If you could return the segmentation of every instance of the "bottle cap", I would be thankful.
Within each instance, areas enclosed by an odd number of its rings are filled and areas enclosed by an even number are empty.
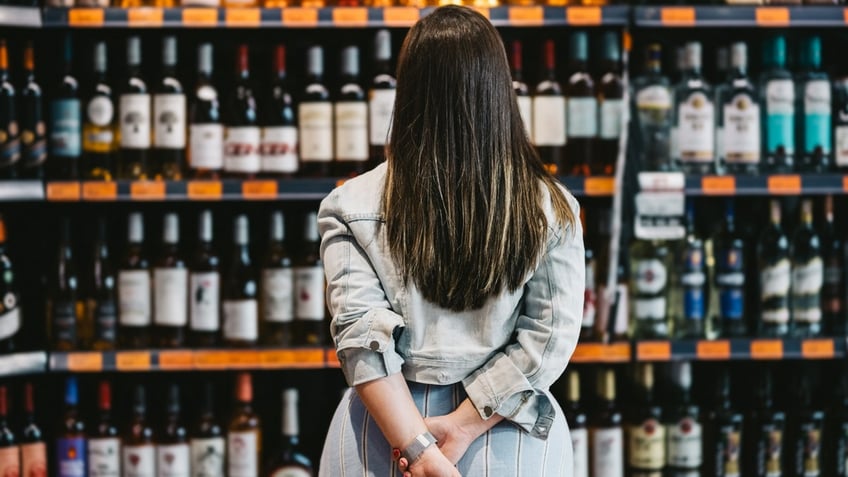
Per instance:
[[[162,49],[162,57],[163,65],[168,66],[175,66],[177,63],[177,41],[175,36],[168,35],[163,38]]]
[[[213,231],[212,212],[207,209],[200,212],[199,223],[199,238],[201,242],[207,243],[212,242],[213,238]]]
[[[106,73],[107,69],[107,49],[105,41],[99,41],[95,44],[94,51],[94,71],[101,74]]]
[[[237,245],[248,245],[249,241],[249,227],[247,215],[241,214],[236,217],[234,224],[234,243]]]
[[[570,52],[572,60],[581,61],[586,61],[588,58],[588,36],[586,31],[579,30],[572,33],[570,40]]]
[[[169,414],[174,414],[179,413],[180,409],[180,395],[179,386],[173,382],[169,387],[168,392],[168,398],[166,410]]]
[[[71,406],[76,406],[78,403],[78,391],[77,378],[74,376],[70,376],[66,378],[65,387],[65,404]]]
[[[99,409],[102,411],[110,411],[112,406],[111,401],[111,387],[108,381],[103,380],[99,382],[98,399]]]
[[[207,76],[211,76],[213,69],[213,47],[211,43],[202,43],[198,48],[198,71],[207,75]]]
[[[786,45],[785,36],[780,35],[767,39],[765,42],[763,50],[763,62],[765,66],[779,67],[781,68],[785,66],[786,62]]]
[[[246,403],[251,403],[253,394],[251,376],[249,373],[241,373],[237,375],[236,399],[241,402]]]
[[[299,435],[298,402],[298,390],[295,388],[284,389],[282,396],[283,406],[282,421],[282,435],[287,436],[294,437]]]
[[[240,44],[238,48],[237,63],[237,68],[240,73],[245,73],[249,72],[249,52],[248,45],[244,44]]]
[[[127,64],[131,66],[137,66],[141,64],[141,44],[139,36],[132,36],[127,39]]]
[[[144,414],[146,411],[146,391],[144,386],[140,384],[135,386],[133,396],[133,403],[132,408],[134,413],[140,414]]]
[[[271,218],[270,234],[273,241],[281,242],[285,240],[285,225],[284,216],[281,211],[276,211],[272,213]]]
[[[729,49],[725,47],[721,47],[716,50],[716,66],[719,73],[723,73],[727,71],[731,65],[730,54]]]
[[[580,389],[580,379],[579,372],[575,370],[568,370],[568,380],[567,399],[569,402],[576,403],[580,401],[581,390]]]
[[[747,65],[748,61],[747,56],[747,45],[743,42],[735,42],[731,47],[731,56],[732,66],[737,69],[743,70],[747,69]]]
[[[316,242],[320,240],[318,229],[317,212],[312,211],[306,214],[305,218],[304,227],[304,240],[308,242]]]
[[[313,46],[308,49],[307,58],[307,71],[309,75],[319,77],[323,75],[324,66],[323,53],[323,48],[319,46]]]
[[[1,214],[0,216],[0,244],[4,244],[6,241],[6,232],[5,221],[2,216]]]
[[[374,53],[374,58],[378,61],[389,61],[391,58],[391,33],[385,29],[381,29],[375,34]]]
[[[168,213],[164,215],[163,224],[163,242],[167,244],[177,244],[179,241],[179,220],[176,213]]]
[[[671,366],[671,377],[673,382],[681,389],[687,391],[691,389],[692,383],[691,363],[688,361],[674,361]]]
[[[821,64],[821,39],[817,36],[812,36],[804,39],[802,43],[800,63],[803,68],[813,69],[816,70],[820,68]]]
[[[28,72],[33,72],[35,64],[34,53],[34,49],[32,41],[27,41],[26,46],[24,50],[24,69]]]
[[[144,235],[143,220],[143,215],[139,212],[131,212],[128,218],[128,242],[134,244],[139,244],[143,242]]]
[[[687,65],[690,70],[700,70],[702,66],[702,48],[700,42],[688,42],[686,45],[686,61]]]
[[[518,71],[522,70],[523,66],[523,43],[519,40],[513,40],[511,43],[511,54],[510,58],[511,62],[511,66],[514,71]]]
[[[556,62],[555,57],[555,43],[551,40],[546,40],[544,44],[544,64],[545,68],[549,71],[554,71]]]
[[[662,61],[662,50],[660,45],[656,43],[653,43],[648,46],[646,63],[648,69],[654,71],[658,71],[661,69]]]
[[[285,76],[286,70],[286,49],[284,45],[281,44],[276,46],[275,50],[274,61],[275,70],[278,76]]]
[[[608,61],[619,62],[621,58],[620,40],[618,34],[614,31],[605,31],[603,37],[603,58]]]
[[[35,404],[33,384],[30,382],[26,382],[24,388],[24,398],[25,412],[30,415],[34,414],[35,410]]]
[[[0,385],[0,416],[5,418],[8,414],[8,394],[6,385]]]
[[[353,46],[348,46],[343,49],[342,54],[342,61],[341,70],[342,74],[353,77],[357,77],[359,74],[359,51],[357,47]]]

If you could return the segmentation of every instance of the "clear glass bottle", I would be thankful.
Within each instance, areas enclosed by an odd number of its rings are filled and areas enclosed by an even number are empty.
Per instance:
[[[640,153],[641,169],[645,171],[669,171],[677,169],[671,158],[672,96],[670,85],[668,78],[662,74],[662,52],[660,44],[651,44],[648,48],[648,54],[645,75],[634,82],[636,107],[642,147]]]
[[[623,421],[621,412],[616,401],[616,375],[612,368],[606,368],[599,371],[597,375],[597,398],[599,402],[595,412],[590,421],[590,475],[594,476],[615,477],[624,477],[624,468],[625,460]]]
[[[563,403],[563,409],[571,436],[574,464],[574,477],[589,477],[589,438],[587,426],[587,415],[581,403],[581,384],[579,371],[569,368],[567,375],[567,386],[565,399]]]
[[[747,44],[738,41],[731,46],[731,62],[732,68],[728,82],[719,90],[719,117],[718,121],[721,140],[718,168],[720,172],[731,174],[756,174],[759,170],[761,158],[761,118],[759,98],[757,91],[747,74]]]
[[[674,124],[677,131],[678,155],[672,159],[680,163],[682,170],[689,174],[709,174],[714,170],[715,150],[715,109],[712,89],[702,74],[702,48],[700,42],[688,42],[685,48],[687,69],[682,80],[675,90]]]
[[[671,270],[673,256],[667,243],[659,240],[637,240],[630,246],[630,294],[632,326],[631,334],[634,339],[664,339],[669,337],[669,327],[667,318],[668,308],[669,275]]]
[[[307,79],[302,98],[298,106],[299,141],[301,162],[301,174],[308,176],[329,176],[334,151],[333,142],[333,104],[330,99],[330,93],[324,81],[324,49],[319,46],[311,46],[307,52]]]
[[[163,220],[163,234],[160,255],[153,268],[153,321],[157,346],[163,348],[171,348],[180,347],[185,344],[186,330],[188,323],[188,268],[185,260],[179,249],[180,235],[178,214],[173,213],[166,213]]]
[[[235,347],[247,347],[255,345],[258,340],[259,319],[258,298],[258,282],[249,251],[249,227],[247,215],[241,214],[234,219],[234,236],[232,254],[223,284],[222,295],[223,340],[227,345]]]

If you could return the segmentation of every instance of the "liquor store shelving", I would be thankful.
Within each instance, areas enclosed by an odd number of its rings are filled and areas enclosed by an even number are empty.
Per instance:
[[[43,373],[46,369],[48,358],[48,354],[43,351],[31,351],[29,352],[23,352],[0,355],[0,376],[8,376],[32,374]]]
[[[725,361],[730,360],[771,360],[794,359],[825,359],[844,358],[846,354],[846,341],[845,337],[829,338],[823,337],[803,339],[799,338],[766,339],[762,338],[750,339],[745,338],[712,340],[676,340],[642,341],[634,343],[633,360],[638,361],[707,360]]]
[[[29,28],[40,28],[42,25],[42,17],[41,10],[36,7],[4,6],[0,6],[0,26],[9,26]]]
[[[633,22],[636,27],[664,28],[669,27],[673,28],[712,27],[724,28],[733,27],[845,27],[848,23],[848,8],[841,6],[756,6],[734,5],[705,5],[703,6],[678,6],[656,7],[640,6],[634,7]]]
[[[688,176],[685,180],[685,191],[687,195],[722,196],[744,195],[749,196],[760,195],[764,196],[785,195],[812,195],[843,194],[848,193],[848,176],[840,174],[776,174],[774,175],[744,176]]]

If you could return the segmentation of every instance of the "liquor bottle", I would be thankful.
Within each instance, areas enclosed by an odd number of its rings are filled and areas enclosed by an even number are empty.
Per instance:
[[[298,106],[299,139],[301,163],[301,170],[304,175],[321,176],[329,175],[329,170],[334,151],[333,144],[333,106],[330,100],[329,91],[323,82],[324,69],[323,50],[321,46],[311,46],[307,52],[307,72],[306,86],[301,101]]]
[[[802,71],[799,73],[796,85],[798,89],[796,96],[798,102],[796,120],[796,135],[801,149],[796,162],[796,170],[808,172],[825,172],[831,168],[831,109],[832,105],[831,94],[831,84],[827,73],[821,70],[821,39],[816,35],[804,39],[801,43],[800,67]]]
[[[118,429],[114,423],[112,409],[112,389],[110,383],[104,380],[99,383],[98,392],[98,415],[97,422],[88,438],[88,476],[93,477],[115,477],[121,475],[121,440]]]
[[[151,144],[151,99],[145,82],[141,77],[141,44],[139,36],[132,36],[127,39],[127,58],[128,78],[124,84],[119,100],[120,136],[120,154],[118,172],[118,177],[122,179],[144,180],[148,178],[148,157]]]
[[[635,100],[642,147],[640,157],[641,169],[647,171],[667,171],[676,169],[676,165],[671,160],[670,138],[672,122],[672,94],[668,78],[662,75],[661,69],[662,63],[662,53],[660,44],[651,44],[648,48],[648,53],[645,76],[635,82]]]
[[[16,336],[20,329],[21,323],[20,297],[17,284],[15,280],[14,266],[6,252],[6,235],[5,222],[0,215],[0,293],[3,298],[0,308],[0,352],[6,353],[14,351],[16,347]]]
[[[168,213],[164,216],[163,225],[163,241],[161,254],[153,269],[153,322],[159,347],[170,348],[183,346],[185,342],[185,329],[188,323],[188,271],[187,266],[179,251],[179,223],[178,216],[174,213]]]
[[[756,401],[757,405],[752,415],[751,424],[752,438],[747,440],[753,444],[751,452],[753,468],[750,475],[757,477],[783,477],[785,422],[785,414],[774,407],[773,396],[773,382],[771,368],[767,367],[760,372],[760,380],[756,389]]]
[[[806,373],[801,373],[797,397],[797,410],[793,420],[792,433],[794,440],[790,448],[793,453],[792,457],[793,465],[790,469],[791,475],[798,477],[820,477],[822,468],[821,450],[823,445],[822,434],[825,417],[823,410],[814,402],[813,389],[810,376]]]
[[[528,138],[533,138],[532,127],[532,101],[529,88],[524,79],[523,68],[523,43],[519,40],[513,40],[511,43],[511,54],[510,58],[514,91],[516,96],[519,112],[527,134]]]
[[[544,65],[543,80],[539,82],[535,89],[532,106],[533,119],[532,123],[533,141],[542,160],[551,173],[557,174],[562,164],[566,139],[566,104],[562,89],[556,78],[555,47],[553,40],[546,40],[544,44],[543,57]]]
[[[182,422],[179,386],[171,384],[168,389],[165,421],[157,439],[156,450],[156,459],[157,475],[161,477],[190,477],[191,454],[188,439],[188,431]]]
[[[339,176],[349,177],[364,172],[369,155],[368,120],[368,106],[365,92],[360,84],[359,75],[359,49],[354,46],[349,46],[342,49],[341,62],[341,86],[336,95],[334,103],[334,116],[335,174]]]
[[[294,322],[296,327],[295,337],[298,345],[320,345],[324,343],[326,326],[324,322],[325,313],[324,302],[325,278],[319,251],[320,245],[316,212],[311,212],[305,215],[304,232],[301,255],[294,267],[294,282],[295,304]]]
[[[118,309],[116,301],[116,279],[109,248],[105,218],[99,217],[97,224],[97,238],[94,243],[93,256],[90,280],[90,290],[87,309],[89,316],[89,323],[93,323],[94,333],[92,348],[96,350],[114,350],[117,337],[117,319]]]
[[[223,167],[224,135],[224,128],[221,122],[221,116],[217,91],[212,83],[213,63],[213,46],[209,43],[203,43],[198,48],[198,78],[191,104],[190,115],[188,156],[187,158],[192,177],[202,179],[217,179]]]
[[[622,426],[622,416],[616,404],[616,378],[613,370],[608,368],[603,370],[598,374],[597,389],[597,396],[600,400],[597,413],[590,423],[589,445],[591,462],[591,471],[589,475],[609,477],[624,477],[624,440]]]
[[[789,240],[781,226],[781,208],[779,200],[773,199],[770,203],[770,222],[762,231],[757,249],[758,261],[758,266],[760,274],[760,313],[761,319],[758,333],[763,336],[783,336],[788,333],[790,316],[789,303],[791,272],[789,248]]]
[[[131,416],[123,439],[122,458],[123,477],[156,477],[156,449],[154,443],[154,432],[147,421],[147,410],[146,389],[142,384],[136,384],[133,390]]]
[[[832,112],[834,128],[833,134],[834,166],[840,171],[845,171],[848,167],[848,76],[843,76],[834,80],[833,85],[833,108]]]
[[[21,92],[21,98],[22,106],[20,114],[21,146],[20,177],[28,179],[44,179],[44,167],[47,157],[47,151],[46,128],[44,120],[42,89],[35,79],[35,67],[34,50],[32,42],[28,42],[24,51],[24,67],[26,83]]]
[[[570,369],[567,375],[567,393],[564,404],[564,412],[570,431],[573,454],[574,470],[574,477],[589,477],[589,436],[587,426],[587,416],[580,404],[580,376],[577,370]]]
[[[21,153],[21,146],[17,113],[15,107],[15,89],[10,80],[9,70],[8,49],[5,40],[0,40],[0,178],[9,179],[16,179]]]
[[[724,84],[731,81],[735,73],[731,63],[731,58],[730,48],[722,46],[715,49],[716,69],[714,76],[715,80],[713,83],[717,85]],[[745,43],[737,42],[741,44]]]
[[[794,235],[791,251],[792,272],[791,277],[791,317],[794,328],[794,333],[803,337],[819,335],[822,331],[821,293],[824,277],[824,267],[820,239],[813,227],[812,199],[804,199],[801,203],[801,221]]]
[[[258,320],[257,277],[249,254],[249,228],[247,216],[242,214],[236,217],[234,224],[234,241],[233,254],[227,270],[222,293],[223,323],[223,341],[230,346],[242,347],[255,345],[258,339]]]
[[[70,34],[64,38],[64,51],[61,76],[58,83],[51,92],[49,129],[49,153],[48,174],[51,179],[58,180],[74,180],[79,178],[79,160],[82,152],[81,143],[81,107],[78,93],[79,87],[77,80],[72,74],[71,64],[73,53],[73,47]],[[0,62],[2,59],[2,51],[6,49],[0,43]],[[7,129],[4,125],[0,124],[0,128]]]
[[[691,174],[707,174],[713,171],[715,156],[715,112],[712,89],[701,73],[702,61],[702,50],[700,42],[688,42],[685,47],[687,70],[681,83],[675,89],[675,124],[678,136],[678,156],[673,159],[679,162],[684,172]]]
[[[160,81],[153,97],[154,141],[156,159],[156,176],[168,180],[182,180],[185,159],[184,154],[186,143],[186,98],[181,84],[176,77],[177,53],[176,36],[165,36],[162,42],[162,69]]]
[[[73,376],[68,376],[65,382],[63,417],[59,420],[60,424],[56,434],[56,448],[57,477],[86,477],[86,450],[85,425],[80,416],[78,408],[79,400],[77,378]]]
[[[265,344],[279,346],[289,346],[293,345],[292,334],[292,322],[294,318],[294,271],[292,267],[292,260],[284,244],[285,236],[285,228],[283,212],[276,211],[271,214],[270,227],[270,238],[267,252],[262,266],[261,287],[261,301],[260,306],[262,317],[263,331],[262,336]]]
[[[91,89],[88,94],[83,127],[82,164],[84,178],[91,180],[113,180],[115,166],[114,162],[117,145],[116,138],[115,109],[112,94],[112,90],[107,77],[107,48],[105,40],[95,43],[93,59],[94,80],[90,83]]]
[[[62,221],[60,231],[60,242],[58,248],[56,267],[50,277],[49,284],[50,296],[48,300],[49,313],[52,335],[52,349],[60,351],[67,351],[75,349],[78,344],[77,315],[78,285],[77,270],[70,233],[70,219],[66,217]]]
[[[585,281],[584,291],[583,310],[579,340],[581,342],[592,341],[596,339],[595,333],[595,329],[597,310],[596,275],[597,261],[591,245],[595,241],[587,239],[587,228],[585,225],[584,209],[581,209],[581,221],[584,223],[583,228],[584,235]]]
[[[848,376],[843,371],[840,375],[834,402],[828,416],[829,438],[832,442],[830,455],[828,456],[826,465],[822,470],[825,475],[832,475],[838,477],[848,477]]]
[[[631,262],[630,266],[631,276],[630,293],[631,291],[633,337],[637,339],[660,339],[667,338],[669,334],[667,318],[667,303],[669,275],[672,255],[666,242],[654,240],[636,240],[631,247],[630,254]]]
[[[661,477],[666,460],[665,452],[666,436],[666,429],[661,421],[662,411],[660,406],[654,402],[654,369],[652,363],[640,363],[637,368],[639,401],[630,420],[627,431],[628,467],[630,475]]]
[[[392,73],[391,62],[392,51],[391,46],[391,33],[384,29],[378,31],[375,36],[374,47],[374,59],[373,70],[375,74],[370,85],[368,93],[369,102],[368,106],[369,116],[370,156],[370,167],[376,166],[385,160],[385,146],[389,138],[396,94],[396,80]]]
[[[691,363],[684,361],[673,362],[671,366],[673,389],[672,393],[674,402],[673,406],[669,407],[663,418],[663,423],[667,430],[667,445],[666,464],[668,471],[668,477],[696,477],[701,475],[701,467],[703,463],[703,439],[699,408],[691,399],[692,376]]]
[[[672,315],[674,322],[674,334],[679,338],[704,338],[708,295],[706,261],[704,242],[695,229],[695,218],[694,201],[688,200],[686,206],[686,236],[681,245],[677,265],[677,281],[674,293],[679,294],[679,299],[675,300]]]
[[[719,91],[718,127],[720,132],[721,152],[719,159],[719,171],[731,174],[755,174],[759,169],[761,158],[761,121],[759,99],[756,89],[747,74],[747,44],[740,42],[732,44],[731,53],[732,72],[727,82]]]
[[[731,401],[731,390],[729,370],[725,368],[720,369],[719,382],[717,389],[717,398],[716,407],[710,417],[710,435],[705,450],[708,463],[716,468],[708,469],[709,475],[715,475],[721,477],[737,477],[741,476],[743,462],[742,455],[744,420],[743,415],[733,408]]]
[[[747,331],[745,319],[745,244],[742,236],[736,225],[736,217],[734,204],[732,199],[726,199],[724,221],[721,229],[715,241],[715,259],[716,263],[715,286],[718,292],[719,303],[718,310],[720,333],[721,337],[737,337],[746,335]]]
[[[24,414],[25,412],[24,425],[20,437],[20,450],[21,458],[20,475],[27,476],[46,476],[48,470],[46,442],[42,431],[36,420],[33,384],[27,381],[24,386]],[[92,477],[98,477],[93,474]]]
[[[193,346],[208,347],[217,345],[220,329],[220,310],[221,306],[220,297],[221,282],[220,275],[220,259],[213,245],[213,229],[212,214],[210,210],[203,210],[200,215],[198,225],[199,237],[191,267],[189,281],[189,341]]]
[[[241,44],[238,49],[236,68],[236,84],[231,94],[225,111],[224,166],[224,172],[232,177],[250,178],[259,173],[261,165],[260,152],[261,134],[256,101],[250,83],[249,56],[247,44]]]
[[[600,104],[599,135],[593,160],[590,163],[590,173],[597,175],[613,175],[619,152],[619,141],[623,127],[624,104],[623,100],[625,87],[621,72],[621,55],[620,40],[616,32],[606,31],[603,36],[602,76],[598,85],[597,97]]]
[[[848,328],[846,324],[844,286],[844,253],[843,242],[838,234],[834,223],[833,202],[833,196],[827,195],[825,199],[824,212],[824,222],[821,232],[821,249],[824,271],[824,277],[821,291],[822,317],[824,331],[829,331],[835,336],[844,336]]]
[[[289,91],[286,76],[286,50],[284,45],[277,45],[275,49],[274,62],[275,75],[269,100],[269,107],[264,109],[264,120],[260,150],[261,156],[261,172],[266,175],[279,175],[290,177],[298,171],[299,165],[297,137],[297,128],[293,98]]]
[[[8,423],[9,410],[7,385],[0,385],[0,471],[2,475],[17,476],[20,470],[20,449],[16,438]]]
[[[282,418],[282,438],[280,448],[264,475],[271,477],[282,475],[292,475],[300,477],[314,476],[313,466],[310,460],[299,448],[298,389],[290,388],[283,391],[282,396],[283,407]]]
[[[236,399],[235,408],[228,427],[227,440],[227,451],[228,477],[256,477],[259,473],[259,458],[261,451],[260,431],[261,427],[260,420],[254,411],[252,403],[253,393],[251,375],[247,373],[241,373],[237,375]]]
[[[146,348],[150,343],[150,327],[152,319],[151,292],[151,279],[148,260],[143,247],[144,232],[143,217],[140,212],[132,212],[128,218],[128,239],[127,250],[118,273],[119,334],[122,347],[127,348]]]
[[[763,49],[763,71],[760,84],[760,89],[766,97],[762,109],[763,118],[762,123],[763,127],[762,142],[763,161],[762,168],[769,172],[786,172],[792,170],[794,162],[795,150],[794,130],[795,112],[795,86],[791,74],[786,69],[786,39],[782,36],[776,36],[767,40]]]
[[[197,420],[194,424],[190,440],[191,452],[191,464],[194,477],[225,477],[225,460],[226,444],[224,432],[216,417],[214,402],[214,390],[211,382],[207,381],[204,385],[200,401],[200,410]]]
[[[566,86],[567,126],[567,135],[564,159],[566,163],[563,172],[570,175],[590,175],[589,166],[592,161],[593,145],[598,134],[598,106],[595,94],[595,82],[588,70],[588,35],[586,31],[579,30],[572,33],[570,40],[570,75]]]

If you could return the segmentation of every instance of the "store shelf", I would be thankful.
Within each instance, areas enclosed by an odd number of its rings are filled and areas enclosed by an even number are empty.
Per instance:
[[[778,175],[744,176],[686,176],[685,192],[689,195],[719,196],[752,195],[772,196],[777,195],[810,195],[841,194],[848,193],[848,176],[840,174],[782,174]]]
[[[41,10],[37,7],[1,6],[0,7],[0,26],[22,27],[29,28],[38,28],[42,26]]]
[[[13,201],[39,201],[44,199],[44,189],[42,181],[38,180],[13,180],[9,181],[0,181],[0,201],[6,202]]]
[[[25,352],[0,355],[0,377],[19,375],[42,373],[46,371],[47,361],[47,353],[40,351],[35,351],[31,352]]]
[[[721,361],[726,360],[772,360],[795,359],[827,359],[842,358],[846,356],[846,339],[842,338],[786,339],[751,339],[699,340],[649,341],[634,342],[634,361],[709,360]]]
[[[605,344],[597,343],[579,343],[570,361],[574,363],[625,363],[631,361],[632,351],[631,343],[626,342],[620,343]]]
[[[637,27],[667,28],[686,27],[716,27],[720,28],[735,27],[844,27],[848,22],[848,10],[843,6],[732,6],[710,5],[708,6],[677,6],[655,7],[640,6],[634,8],[634,22]]]

